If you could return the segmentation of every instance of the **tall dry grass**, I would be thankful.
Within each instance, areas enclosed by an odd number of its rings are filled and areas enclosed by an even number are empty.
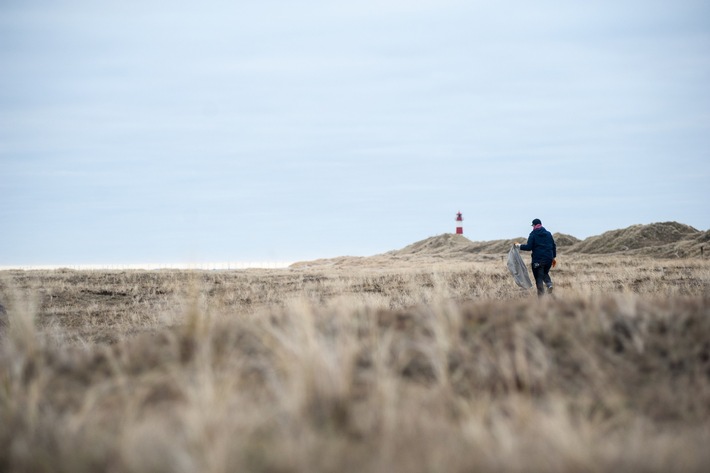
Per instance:
[[[11,272],[3,275],[0,297],[7,310],[7,325],[0,344],[0,471],[227,472],[292,472],[649,471],[707,471],[710,461],[710,352],[709,265],[701,261],[582,259],[565,259],[554,274],[557,297],[538,301],[534,294],[517,289],[499,261],[421,267],[219,272]]]

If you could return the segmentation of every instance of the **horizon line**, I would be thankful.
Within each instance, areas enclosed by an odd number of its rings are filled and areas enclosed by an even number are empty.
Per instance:
[[[189,263],[185,262],[171,263],[124,263],[102,264],[44,264],[23,265],[19,264],[15,265],[0,265],[0,271],[15,270],[23,270],[27,271],[38,270],[57,270],[61,269],[76,270],[150,270],[173,269],[217,270],[264,269],[286,269],[297,261],[233,261],[231,262],[201,262]]]

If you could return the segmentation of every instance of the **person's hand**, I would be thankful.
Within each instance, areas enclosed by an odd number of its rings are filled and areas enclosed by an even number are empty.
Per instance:
[[[557,264],[556,258],[553,258],[552,263],[552,268],[555,268]]]
[[[514,243],[514,247],[519,249],[521,245],[520,243]]]

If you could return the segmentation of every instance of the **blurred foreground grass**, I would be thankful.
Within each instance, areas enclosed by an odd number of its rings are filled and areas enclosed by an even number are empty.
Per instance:
[[[710,464],[710,266],[705,261],[581,258],[565,260],[554,274],[557,297],[540,301],[530,292],[517,290],[500,261],[379,268],[212,272],[6,272],[0,276],[0,296],[8,315],[0,340],[0,471],[225,472],[282,472],[659,471],[707,471]]]

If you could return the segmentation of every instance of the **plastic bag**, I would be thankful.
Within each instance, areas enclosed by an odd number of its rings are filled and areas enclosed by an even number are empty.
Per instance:
[[[527,268],[517,248],[514,244],[508,254],[507,266],[514,278],[517,285],[525,289],[530,289],[533,285],[530,279]]]

